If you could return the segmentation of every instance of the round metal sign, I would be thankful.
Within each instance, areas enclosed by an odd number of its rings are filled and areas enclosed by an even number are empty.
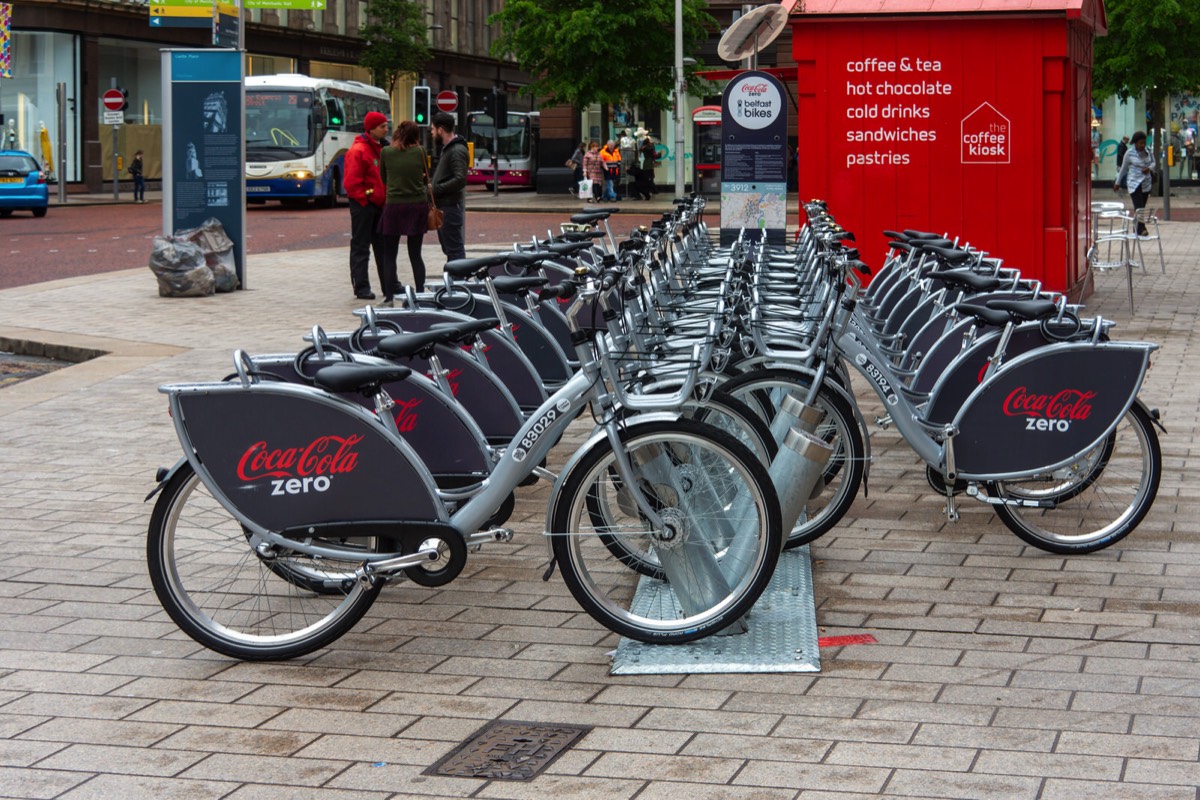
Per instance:
[[[104,106],[107,110],[114,111],[120,111],[125,107],[126,99],[124,93],[117,89],[110,89],[105,91],[102,97]]]

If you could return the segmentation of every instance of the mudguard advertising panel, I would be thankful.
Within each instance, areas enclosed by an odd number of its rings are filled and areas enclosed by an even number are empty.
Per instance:
[[[1057,467],[1089,449],[1112,430],[1134,400],[1145,374],[1152,345],[1125,342],[1095,345],[1083,343],[1045,348],[1016,358],[985,382],[967,401],[955,422],[960,432],[954,440],[955,464],[960,477],[1008,477],[1031,474]]]
[[[392,441],[366,413],[315,390],[284,385],[258,384],[251,387],[228,384],[205,387],[172,387],[172,412],[189,458],[210,487],[224,495],[224,500],[245,518],[267,530],[280,531],[299,525],[376,520],[445,520],[445,512],[426,476],[411,463],[415,458],[405,445]]]

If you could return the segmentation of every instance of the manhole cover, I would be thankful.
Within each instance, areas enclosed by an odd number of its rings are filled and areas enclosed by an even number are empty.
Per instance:
[[[593,728],[586,726],[496,720],[475,733],[437,762],[425,770],[422,774],[456,777],[468,777],[520,781],[529,781],[539,774]]]

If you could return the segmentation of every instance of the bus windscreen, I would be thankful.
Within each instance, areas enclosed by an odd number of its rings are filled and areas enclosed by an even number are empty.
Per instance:
[[[246,144],[248,152],[283,151],[281,157],[311,155],[314,148],[312,140],[313,93],[304,91],[269,91],[255,90],[246,92]]]

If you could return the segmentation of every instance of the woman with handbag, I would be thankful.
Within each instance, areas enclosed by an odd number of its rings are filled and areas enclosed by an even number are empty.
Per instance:
[[[379,227],[384,239],[385,264],[379,268],[387,283],[383,288],[385,305],[391,306],[401,287],[398,277],[398,254],[400,238],[405,235],[415,290],[422,293],[427,271],[422,256],[423,237],[428,229],[428,216],[431,208],[426,157],[424,150],[418,145],[420,129],[415,122],[404,120],[395,128],[390,146],[383,148],[380,158],[380,174],[386,189],[386,200]]]
[[[565,165],[573,170],[573,180],[576,187],[583,178],[583,166],[584,154],[587,149],[587,142],[580,142],[572,155],[567,161]]]
[[[583,178],[591,182],[590,194],[587,198],[588,202],[596,203],[603,190],[604,180],[604,163],[600,153],[600,147],[598,141],[591,141],[583,158]]]

